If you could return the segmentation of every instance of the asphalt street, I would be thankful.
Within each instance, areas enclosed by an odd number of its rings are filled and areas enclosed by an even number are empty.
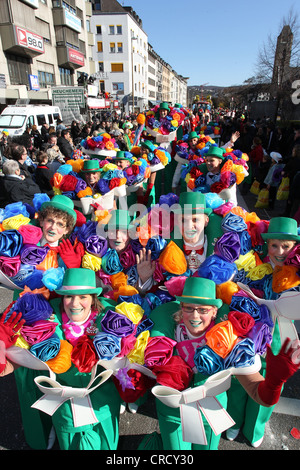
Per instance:
[[[255,451],[264,450],[282,451],[287,450],[300,450],[300,371],[298,371],[293,378],[289,380],[285,387],[282,395],[267,425],[264,440],[259,448],[254,449],[240,431],[235,441],[228,441],[225,435],[222,435],[219,447],[220,451],[245,450]],[[19,405],[19,400],[13,375],[0,379],[0,450],[31,450],[26,443],[24,437]],[[132,451],[132,455],[138,455],[136,450],[144,436],[159,430],[158,422],[156,418],[154,398],[150,395],[146,403],[139,408],[135,415],[127,410],[120,417],[120,434],[118,455],[122,455],[126,451]],[[275,210],[271,213],[264,209],[259,211],[254,208],[255,198],[249,193],[242,198],[239,194],[239,204],[250,211],[255,210],[261,218],[267,219],[279,214],[283,207],[281,203],[277,204]],[[3,311],[12,300],[12,291],[0,286],[0,311]],[[51,452],[59,449],[56,441]],[[300,320],[295,325],[300,333]]]

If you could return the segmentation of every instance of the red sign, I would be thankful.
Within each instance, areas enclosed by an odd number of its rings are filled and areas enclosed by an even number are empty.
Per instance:
[[[75,64],[82,66],[84,66],[84,55],[78,51],[71,48],[68,48],[68,53],[69,61]]]
[[[23,28],[16,26],[17,42],[19,45],[39,52],[44,54],[44,42],[42,37]]]

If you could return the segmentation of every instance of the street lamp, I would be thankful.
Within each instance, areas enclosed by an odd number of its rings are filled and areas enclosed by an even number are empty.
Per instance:
[[[132,113],[134,113],[134,71],[133,54],[133,46],[132,41],[139,39],[136,37],[132,36],[131,38],[131,53],[132,71]]]

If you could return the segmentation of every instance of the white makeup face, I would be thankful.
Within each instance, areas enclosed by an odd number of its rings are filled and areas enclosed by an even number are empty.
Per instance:
[[[268,255],[270,259],[275,266],[283,266],[283,264],[285,260],[288,255],[292,250],[296,244],[296,242],[292,240],[269,239],[267,243],[268,247]]]
[[[115,230],[109,230],[107,234],[108,235],[108,239],[109,245],[111,249],[115,249],[117,252],[121,252],[123,250],[128,246],[130,239],[128,232],[126,229],[117,229]]]
[[[215,317],[217,313],[217,307],[209,305],[189,304],[184,303],[181,308],[183,321],[184,324],[190,333],[194,336],[201,336],[207,329],[210,325],[212,321]]]
[[[184,214],[182,217],[182,234],[183,238],[186,243],[194,245],[199,244],[202,246],[204,242],[204,228],[207,226],[209,219],[207,215],[203,213],[198,214]]]
[[[92,295],[87,294],[85,295],[64,295],[63,302],[64,310],[70,320],[76,322],[83,322],[87,319],[89,314],[91,310],[92,302],[93,298]]]
[[[54,243],[58,241],[63,238],[63,236],[67,234],[68,233],[68,229],[64,220],[53,216],[50,217],[50,216],[40,221],[40,226],[42,229],[44,238],[45,238],[48,243]]]
[[[188,143],[189,143],[189,146],[193,149],[195,148],[198,142],[198,138],[192,138],[194,139],[190,139]]]
[[[88,172],[90,173],[85,173],[85,178],[86,182],[90,185],[92,185],[98,182],[100,178],[100,172]]]

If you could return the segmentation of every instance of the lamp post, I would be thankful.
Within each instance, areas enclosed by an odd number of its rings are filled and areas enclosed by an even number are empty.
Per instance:
[[[133,45],[132,41],[139,39],[136,37],[132,36],[131,39],[131,54],[132,72],[132,113],[134,113],[134,71],[133,54]]]

